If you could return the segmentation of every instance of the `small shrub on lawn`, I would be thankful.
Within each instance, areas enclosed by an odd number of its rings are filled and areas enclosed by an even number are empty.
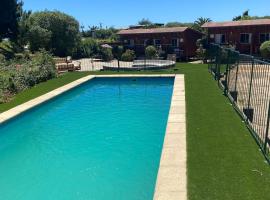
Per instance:
[[[100,53],[103,60],[105,61],[109,61],[113,60],[113,58],[112,49],[108,48],[102,48]]]
[[[266,59],[270,59],[270,41],[268,41],[264,42],[260,47],[260,50],[262,57]]]
[[[78,58],[84,58],[95,57],[100,51],[99,42],[98,44],[97,40],[90,38],[84,38],[80,43],[77,49],[77,51],[75,55],[74,56]]]
[[[122,54],[121,60],[124,61],[130,62],[134,60],[136,56],[135,57],[135,52],[133,50],[129,50],[129,49],[125,51],[126,52]]]
[[[145,50],[145,54],[146,58],[151,59],[157,58],[158,56],[158,52],[156,48],[154,47],[156,46],[148,46]]]
[[[121,58],[124,50],[123,46],[119,45],[121,46],[114,46],[113,49],[112,48],[114,58],[117,58],[119,61]]]

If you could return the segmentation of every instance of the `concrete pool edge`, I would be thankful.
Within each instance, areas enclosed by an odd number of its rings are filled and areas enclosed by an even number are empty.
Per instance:
[[[186,162],[187,158],[186,149],[186,111],[185,94],[185,90],[184,75],[175,75],[175,79],[170,110],[167,125],[161,157],[159,170],[155,189],[154,200],[187,200],[187,185]]]
[[[5,122],[25,112],[72,89],[96,77],[108,78],[113,77],[117,78],[118,77],[175,77],[172,97],[170,110],[167,125],[162,152],[154,196],[154,200],[187,200],[187,188],[186,165],[186,119],[185,112],[186,114],[185,101],[185,94],[184,75],[168,74],[150,75],[152,74],[124,74],[122,75],[89,75],[54,90],[4,112],[0,114],[0,125]]]
[[[39,105],[56,97],[70,90],[71,89],[76,87],[96,77],[92,75],[89,75],[74,81],[70,83],[51,91],[45,94],[26,102],[15,107],[2,113],[0,113],[0,125],[5,122]]]

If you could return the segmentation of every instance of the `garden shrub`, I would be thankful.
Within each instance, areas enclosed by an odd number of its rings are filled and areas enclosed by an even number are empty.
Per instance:
[[[112,49],[108,48],[101,48],[101,53],[100,51],[101,57],[104,61],[109,61],[113,60],[113,58]]]
[[[124,49],[124,47],[120,45],[121,46],[113,46],[112,52],[113,50],[113,56],[119,60],[121,59]]]
[[[43,82],[53,78],[57,75],[54,61],[52,55],[43,50],[38,52],[30,59],[23,59],[19,61],[15,59],[8,61],[4,61],[0,66],[0,98],[2,102],[6,99],[5,96],[7,94],[14,94],[24,90],[33,86],[41,82]]]
[[[260,50],[262,57],[266,59],[270,59],[270,41],[268,41],[264,42],[260,47]]]
[[[14,51],[15,51],[11,42],[7,40],[5,41],[0,42],[0,54],[2,54],[5,58],[10,59],[14,57]]]
[[[75,56],[78,58],[84,58],[95,57],[100,52],[100,48],[98,43],[97,40],[90,38],[86,38],[82,40],[77,50],[77,54]]]
[[[129,62],[134,60],[136,56],[135,57],[135,52],[133,50],[129,50],[129,49],[125,51],[126,52],[122,54],[121,60],[124,61],[128,61]]]
[[[158,52],[156,48],[154,47],[156,46],[148,46],[145,50],[145,54],[146,58],[151,59],[159,57],[158,56]]]

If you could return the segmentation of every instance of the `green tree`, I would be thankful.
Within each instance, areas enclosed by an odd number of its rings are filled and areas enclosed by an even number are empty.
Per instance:
[[[241,15],[240,15],[233,18],[233,21],[247,20],[262,19],[270,19],[270,16],[250,16],[249,14],[249,10],[244,11]]]
[[[109,61],[113,60],[113,56],[112,49],[108,48],[101,48],[100,54],[103,60],[105,61]]]
[[[32,12],[30,11],[23,11],[22,9],[20,16],[21,14],[21,16],[18,22],[18,30],[17,43],[22,49],[26,44],[27,46],[28,40],[28,34],[31,27],[30,26],[29,22],[29,18]]]
[[[98,43],[95,39],[91,38],[84,38],[81,42],[80,49],[80,53],[79,57],[83,57],[85,58],[94,56],[98,54],[100,50],[99,44]]]
[[[193,23],[189,23],[175,22],[169,22],[164,26],[169,27],[192,27],[193,25]]]
[[[237,16],[233,18],[233,21],[248,20],[252,19],[253,17],[252,18],[249,14],[249,10],[247,10],[243,12],[242,15]]]
[[[138,23],[139,25],[150,26],[154,24],[148,19],[145,18],[141,19]]]
[[[38,49],[43,49],[50,50],[50,43],[52,39],[52,32],[48,30],[37,25],[32,25],[30,29],[29,28],[28,36],[30,43],[30,50],[33,52],[40,50]]]
[[[30,27],[31,27],[29,37],[28,39],[30,43],[31,48],[34,52],[40,48],[44,48],[50,51],[55,55],[59,56],[63,56],[72,55],[76,49],[79,44],[81,39],[80,36],[79,24],[77,20],[71,16],[61,12],[57,11],[44,11],[40,12],[36,12],[30,15],[29,19]],[[39,46],[36,40],[38,41],[45,40]],[[34,38],[34,34],[36,34]]]
[[[266,59],[270,59],[270,41],[268,41],[264,42],[260,47],[260,50],[262,57]]]
[[[21,2],[17,2],[17,0],[1,0],[0,7],[0,40],[3,38],[9,38],[13,39],[16,38],[18,31],[18,20],[20,16],[20,11],[22,7],[22,3]]]
[[[128,48],[125,52],[124,54],[123,52],[121,59],[122,61],[126,61],[130,62],[134,60],[136,56],[134,51],[129,49]]]
[[[158,52],[156,48],[154,47],[156,46],[148,46],[145,50],[145,54],[146,58],[151,59],[158,57]]]
[[[205,18],[201,17],[199,18],[195,21],[193,26],[191,27],[194,29],[198,31],[203,32],[204,31],[202,27],[201,26],[208,22],[209,22],[213,21],[209,18]]]

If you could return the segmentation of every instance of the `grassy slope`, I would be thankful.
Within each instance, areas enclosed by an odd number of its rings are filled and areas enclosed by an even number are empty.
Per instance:
[[[183,70],[186,75],[187,114],[188,128],[188,190],[190,200],[258,200],[269,199],[268,195],[270,191],[270,167],[266,163],[256,144],[239,117],[233,109],[228,100],[223,96],[216,83],[209,74],[206,66],[186,66]]]
[[[184,73],[186,81],[188,136],[188,182],[189,200],[256,200],[267,199],[270,191],[270,167],[264,161],[263,155],[259,152],[258,147],[240,119],[233,109],[228,100],[224,97],[207,70],[207,66],[203,65],[180,64],[174,69],[153,72],[156,73]],[[54,89],[90,73],[71,73],[65,75],[58,79],[53,80],[40,84],[36,87],[17,95],[12,102],[0,105],[0,112]],[[104,72],[97,72],[94,74],[104,74]],[[154,73],[152,72],[135,72],[138,73]],[[107,74],[118,72],[105,72]]]

